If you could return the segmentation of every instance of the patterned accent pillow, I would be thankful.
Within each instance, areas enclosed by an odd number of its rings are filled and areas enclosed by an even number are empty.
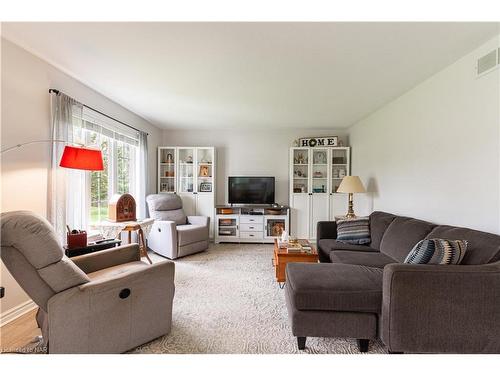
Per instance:
[[[367,244],[371,242],[369,226],[369,217],[357,217],[355,218],[345,219],[341,219],[337,220],[337,241],[345,243],[354,244]]]
[[[418,242],[410,252],[403,263],[410,264],[460,264],[465,254],[467,247],[467,241],[463,240],[430,239],[429,239],[425,239]]]

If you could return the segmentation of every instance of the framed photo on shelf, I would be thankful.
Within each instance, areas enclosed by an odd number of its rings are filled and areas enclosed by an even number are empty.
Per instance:
[[[210,182],[201,182],[200,185],[200,192],[212,192],[212,183]]]
[[[209,174],[209,166],[207,165],[201,165],[200,167],[199,176],[202,177],[210,177]]]

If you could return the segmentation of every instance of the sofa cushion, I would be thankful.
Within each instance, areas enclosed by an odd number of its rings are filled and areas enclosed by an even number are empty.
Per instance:
[[[416,219],[405,217],[396,217],[388,227],[382,238],[380,246],[380,251],[401,263],[402,263],[408,254],[418,242],[427,236],[435,226],[434,224]]]
[[[207,226],[187,224],[187,225],[177,225],[178,246],[183,246],[191,244],[202,241],[208,240],[209,236],[209,227]]]
[[[434,228],[426,237],[427,238],[462,239],[467,241],[467,251],[461,263],[470,265],[475,264],[484,264],[494,262],[500,260],[500,236],[493,234],[465,228],[441,225]]]
[[[1,213],[1,233],[0,238],[2,247],[12,247],[18,250],[35,269],[40,269],[56,262],[60,261],[63,257],[64,253],[59,240],[52,226],[44,217],[29,211],[12,211],[10,212]]]
[[[331,251],[338,250],[350,250],[357,251],[372,252],[376,252],[376,250],[367,245],[361,245],[345,243],[332,239],[323,239],[318,241],[318,244],[323,250],[328,251],[328,255]]]
[[[156,211],[152,212],[151,218],[162,221],[172,221],[176,223],[178,225],[183,225],[187,223],[187,217],[184,212],[183,209],[174,209],[176,210],[160,211]]]
[[[404,263],[409,264],[460,264],[465,254],[467,246],[467,241],[463,240],[428,239],[425,239],[418,242],[405,259]]]
[[[287,291],[293,299],[295,306],[298,310],[354,311],[359,312],[368,312],[379,313],[382,305],[382,282],[383,270],[379,268],[373,268],[348,264],[300,263],[288,263],[286,269]]]
[[[146,200],[149,211],[150,217],[156,220],[165,221],[174,221],[178,225],[187,224],[187,218],[182,208],[182,200],[177,194],[152,194],[147,196]]]
[[[40,277],[57,293],[70,288],[76,286],[89,282],[90,280],[86,274],[70,260],[66,255],[61,260],[38,270]]]
[[[341,219],[337,220],[337,241],[353,244],[357,244],[361,245],[370,243],[369,218],[367,217],[358,217],[354,218]]]
[[[337,241],[333,239],[322,239],[318,241],[318,250],[320,261],[325,262],[330,262],[330,253],[335,250],[346,250],[361,251],[372,252],[376,251],[376,250],[367,245],[359,245],[344,243]]]
[[[175,194],[152,194],[147,196],[146,200],[147,200],[148,207],[150,211],[166,211],[180,209],[182,208],[182,201],[179,195]]]
[[[380,245],[382,238],[388,227],[396,217],[396,215],[378,211],[374,211],[370,216],[370,232],[371,240],[370,247],[376,249],[380,249]]]
[[[382,286],[383,270],[378,268],[372,268],[358,265],[336,264],[288,263],[286,269],[286,289],[298,310],[311,310],[369,312],[377,313],[381,311],[382,295]]]
[[[382,253],[378,252],[350,251],[344,251],[339,250],[330,252],[330,259],[332,263],[341,264],[346,264],[361,265],[371,267],[384,268],[385,265],[392,263],[397,263],[397,261]]]

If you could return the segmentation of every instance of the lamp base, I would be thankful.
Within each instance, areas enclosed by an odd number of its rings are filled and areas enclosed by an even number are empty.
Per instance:
[[[356,216],[353,209],[353,193],[349,193],[348,211],[345,217],[350,219],[352,218],[356,218]]]

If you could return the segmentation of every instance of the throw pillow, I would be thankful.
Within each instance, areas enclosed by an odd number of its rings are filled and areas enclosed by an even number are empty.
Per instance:
[[[343,219],[337,220],[337,241],[345,243],[353,244],[357,244],[361,245],[370,243],[369,217],[355,217],[357,218]]]
[[[463,240],[430,239],[429,239],[425,239],[418,242],[410,252],[403,263],[410,264],[460,264],[465,254],[467,246],[467,241]]]

